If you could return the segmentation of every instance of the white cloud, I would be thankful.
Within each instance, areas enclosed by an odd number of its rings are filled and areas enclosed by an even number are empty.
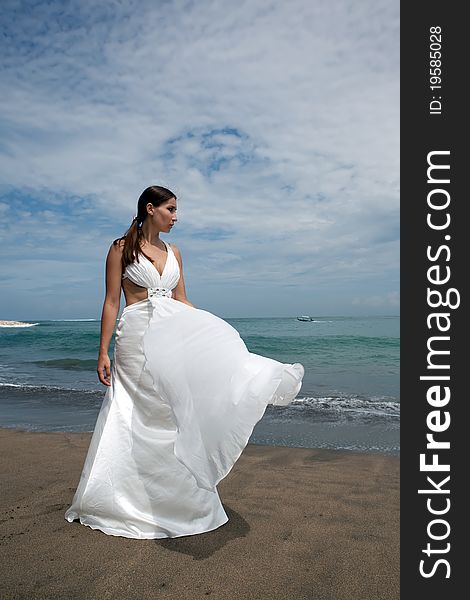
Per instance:
[[[70,3],[50,2],[5,11],[6,33],[0,104],[2,133],[0,177],[3,182],[3,201],[14,211],[20,197],[34,198],[34,214],[8,224],[8,239],[26,238],[12,260],[24,258],[30,243],[48,260],[43,226],[54,227],[55,255],[63,257],[62,270],[77,262],[100,274],[107,245],[127,228],[140,193],[147,185],[158,184],[173,188],[179,199],[179,222],[171,237],[183,250],[192,290],[205,301],[204,286],[215,280],[219,288],[218,308],[223,311],[236,283],[297,286],[302,296],[321,287],[327,310],[329,289],[342,284],[345,297],[359,297],[362,286],[390,292],[390,280],[396,286],[398,263],[399,2],[354,2],[350,0],[273,2],[103,2],[79,1]],[[261,294],[250,310],[280,314],[283,309],[273,295]],[[82,218],[68,216],[68,206],[83,198]],[[86,238],[95,252],[83,246]]]
[[[396,292],[391,292],[384,295],[378,295],[360,298],[354,298],[353,305],[370,307],[371,308],[388,308],[399,309],[399,294]]]

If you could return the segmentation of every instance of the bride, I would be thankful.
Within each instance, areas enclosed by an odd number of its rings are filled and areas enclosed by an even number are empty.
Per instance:
[[[286,364],[249,352],[236,330],[222,319],[193,305],[186,297],[181,253],[176,246],[161,239],[160,233],[169,233],[177,221],[176,195],[164,187],[152,186],[143,191],[138,201],[137,214],[125,235],[112,243],[106,261],[106,295],[102,311],[98,377],[107,389],[97,420],[76,492],[64,518],[71,522],[77,519],[83,524],[111,535],[142,539],[176,537],[198,534],[216,529],[228,521],[216,485],[228,474],[246,446],[256,423],[261,419],[268,404],[288,404],[295,398],[301,387],[304,369],[300,363]],[[109,359],[108,350],[119,311],[121,288],[127,301],[116,327],[113,362]]]

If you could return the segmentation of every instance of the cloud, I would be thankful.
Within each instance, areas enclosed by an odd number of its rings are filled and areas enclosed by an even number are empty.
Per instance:
[[[257,292],[246,309],[255,314],[284,314],[290,310],[278,289],[295,290],[308,310],[310,294],[324,298],[321,311],[333,305],[345,315],[360,308],[350,298],[361,297],[361,290],[374,288],[385,293],[397,293],[398,266],[399,120],[399,2],[299,1],[288,2],[151,2],[79,0],[70,2],[6,3],[3,16],[2,57],[0,112],[1,133],[0,202],[8,207],[0,229],[9,249],[9,276],[20,281],[33,247],[40,265],[31,276],[32,287],[48,282],[51,259],[58,274],[67,274],[101,289],[104,256],[111,241],[127,228],[142,190],[153,183],[169,187],[178,195],[178,223],[170,238],[183,250],[188,291],[202,304],[224,312],[241,286],[271,290],[269,294]],[[77,292],[87,316],[96,302],[96,293],[84,288]],[[57,311],[65,293],[57,289],[46,310]],[[18,306],[13,282],[7,309]],[[213,283],[218,292],[207,295]]]
[[[399,308],[399,297],[398,293],[394,292],[389,293],[384,295],[378,295],[366,297],[358,298],[354,298],[353,303],[354,305],[363,306],[374,308],[392,308],[396,310]]]

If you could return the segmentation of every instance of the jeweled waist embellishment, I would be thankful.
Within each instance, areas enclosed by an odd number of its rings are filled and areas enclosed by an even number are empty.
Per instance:
[[[172,293],[171,289],[163,287],[151,287],[153,288],[148,288],[148,298],[161,297],[163,297],[162,296],[171,298],[172,297]]]

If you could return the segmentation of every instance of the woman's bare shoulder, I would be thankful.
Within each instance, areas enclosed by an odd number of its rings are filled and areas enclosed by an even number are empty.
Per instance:
[[[110,246],[108,253],[108,259],[115,260],[121,260],[121,259],[123,252],[124,245],[124,241],[122,238],[118,238],[113,241]]]
[[[111,247],[115,247],[121,250],[122,250],[124,246],[125,240],[124,238],[117,238],[112,242]]]
[[[108,252],[117,254],[122,255],[122,254],[124,247],[124,242],[125,242],[124,238],[116,238],[112,243]]]

